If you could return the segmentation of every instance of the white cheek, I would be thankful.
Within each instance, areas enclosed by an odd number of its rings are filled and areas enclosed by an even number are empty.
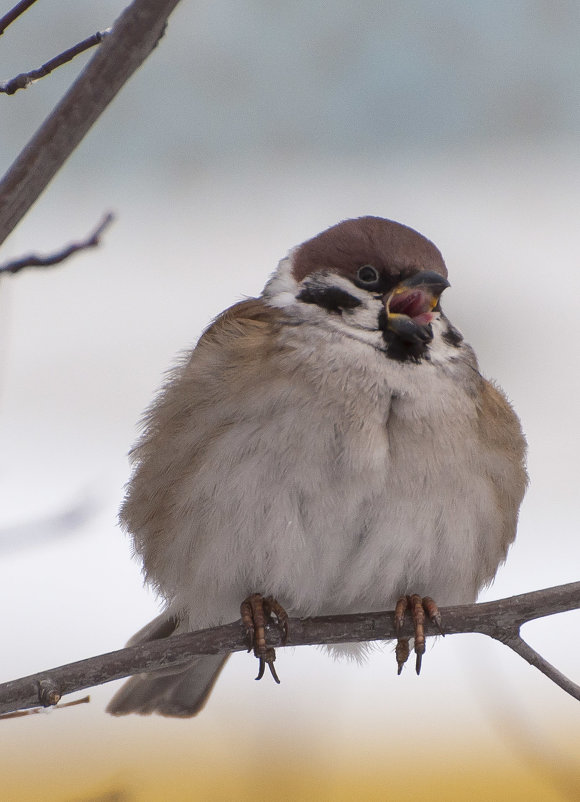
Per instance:
[[[299,290],[299,286],[292,274],[293,270],[293,256],[296,249],[294,249],[289,252],[288,256],[281,260],[276,270],[272,275],[265,286],[262,295],[268,305],[277,308],[286,308],[296,305],[296,296]]]
[[[383,306],[382,301],[367,297],[360,306],[354,309],[345,311],[342,316],[345,325],[358,329],[360,328],[368,330],[377,331],[379,316]]]
[[[293,257],[296,249],[293,249],[285,259],[281,260],[276,270],[267,283],[263,291],[263,297],[268,305],[276,308],[283,309],[291,315],[310,322],[324,321],[330,329],[340,331],[364,342],[377,346],[377,322],[382,305],[381,301],[373,298],[365,291],[358,288],[345,277],[331,273],[326,279],[328,286],[337,287],[361,301],[361,305],[351,310],[346,310],[340,315],[330,313],[325,309],[315,304],[306,304],[296,300],[301,287],[293,276]],[[325,277],[320,277],[320,284],[325,285]],[[379,334],[378,340],[382,342]]]
[[[286,309],[296,304],[296,299],[293,293],[289,292],[280,292],[267,299],[268,305],[273,307],[282,309]]]
[[[457,354],[457,349],[453,346],[446,342],[442,335],[446,332],[447,326],[445,322],[441,320],[440,316],[437,314],[431,324],[433,332],[433,339],[429,346],[430,361],[434,364],[448,364],[451,357]]]

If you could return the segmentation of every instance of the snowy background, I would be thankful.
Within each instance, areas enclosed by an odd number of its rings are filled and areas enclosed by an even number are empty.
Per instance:
[[[518,539],[486,599],[579,580],[578,467],[580,372],[576,340],[580,257],[580,7],[574,2],[342,2],[220,2],[182,2],[170,20],[166,38],[101,119],[2,250],[2,261],[32,251],[50,251],[88,233],[107,209],[118,214],[101,247],[52,270],[29,272],[0,281],[0,624],[3,646],[0,682],[119,647],[158,610],[115,522],[138,418],[179,351],[193,344],[211,317],[243,296],[257,293],[288,248],[345,217],[374,214],[405,222],[435,241],[447,261],[452,287],[444,294],[444,310],[476,349],[483,373],[502,384],[520,415],[529,443],[530,488],[522,509]],[[442,799],[509,799],[546,800],[577,799],[580,793],[578,704],[501,645],[476,636],[461,636],[429,646],[419,680],[410,667],[398,679],[391,645],[377,650],[363,667],[333,660],[316,648],[279,651],[277,665],[283,684],[254,683],[255,661],[242,653],[231,659],[203,715],[191,721],[107,717],[103,712],[114,686],[92,690],[90,705],[0,723],[0,767],[8,799],[357,799]],[[64,48],[111,23],[125,3],[55,0],[33,8],[0,39],[0,78],[38,66]],[[0,166],[3,172],[82,67],[79,61],[11,98],[0,96]],[[530,623],[523,635],[562,670],[580,682],[579,612]]]

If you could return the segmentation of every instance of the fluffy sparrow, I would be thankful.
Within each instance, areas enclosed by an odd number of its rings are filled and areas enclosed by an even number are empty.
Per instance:
[[[438,621],[437,605],[473,603],[479,590],[492,580],[515,535],[518,509],[526,487],[525,444],[518,419],[502,392],[480,375],[474,352],[441,311],[440,295],[448,285],[446,268],[438,248],[414,230],[380,217],[363,217],[342,222],[292,250],[268,281],[260,297],[238,303],[218,317],[177,367],[144,417],[143,434],[132,452],[133,470],[120,518],[143,562],[145,578],[166,599],[165,611],[131,639],[135,643],[232,621],[240,615],[254,634],[255,654],[272,669],[273,655],[264,642],[263,617],[273,612],[283,625],[287,614],[303,616],[396,609],[398,622],[409,604],[415,621],[420,662],[422,611]],[[130,678],[108,706],[113,714],[156,712],[174,716],[193,716],[203,705],[227,656],[198,656],[184,669]],[[405,659],[405,641],[396,649],[400,666]]]

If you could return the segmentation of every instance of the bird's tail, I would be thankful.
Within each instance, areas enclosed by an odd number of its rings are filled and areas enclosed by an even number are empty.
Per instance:
[[[188,663],[171,670],[165,670],[134,676],[122,685],[106,708],[111,715],[125,715],[130,713],[147,714],[154,713],[174,717],[192,717],[202,709],[209,696],[217,678],[229,655],[201,655],[194,658]],[[178,621],[163,613],[133,636],[127,645],[130,646],[167,637],[175,632]]]

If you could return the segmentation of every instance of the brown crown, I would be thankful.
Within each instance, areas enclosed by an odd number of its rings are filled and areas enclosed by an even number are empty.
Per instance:
[[[293,273],[295,280],[300,281],[312,272],[328,269],[353,279],[359,267],[370,263],[380,271],[397,278],[403,278],[420,270],[433,270],[447,278],[447,270],[441,254],[432,242],[411,228],[390,220],[371,216],[342,221],[299,246],[294,256]]]

